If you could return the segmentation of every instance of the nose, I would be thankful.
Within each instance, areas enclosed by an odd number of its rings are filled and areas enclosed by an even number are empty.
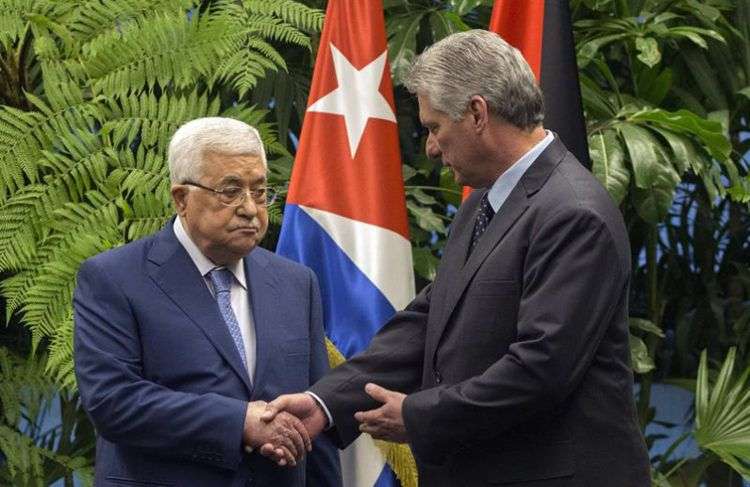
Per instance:
[[[246,191],[244,198],[241,204],[237,206],[237,210],[240,214],[245,215],[251,218],[255,217],[259,210],[259,206],[254,200],[249,192],[250,191]]]
[[[426,141],[425,146],[425,152],[428,158],[433,159],[437,159],[441,157],[442,152],[437,142],[432,134],[429,134]]]

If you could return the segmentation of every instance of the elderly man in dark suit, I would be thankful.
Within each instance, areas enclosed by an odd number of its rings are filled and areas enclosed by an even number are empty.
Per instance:
[[[498,36],[487,31],[470,31],[449,36],[424,52],[415,62],[405,85],[418,96],[421,122],[429,130],[426,153],[451,168],[458,183],[476,188],[455,216],[437,276],[406,309],[396,314],[373,340],[367,350],[326,375],[305,394],[285,396],[271,403],[265,418],[286,410],[301,418],[313,437],[324,429],[342,447],[363,431],[379,438],[410,443],[418,465],[421,486],[533,486],[642,487],[650,485],[648,454],[635,415],[628,343],[628,288],[630,280],[630,250],[622,216],[605,190],[552,133],[543,129],[543,97],[523,56]]]
[[[265,152],[257,130],[238,120],[212,117],[194,120],[182,126],[172,138],[168,152],[172,196],[177,214],[159,233],[90,258],[80,268],[75,296],[75,366],[82,402],[98,432],[95,485],[100,486],[270,486],[341,485],[337,450],[322,437],[308,458],[304,457],[310,441],[304,426],[290,414],[268,423],[260,419],[267,401],[280,395],[304,390],[328,370],[317,281],[311,270],[257,247],[268,227],[268,207],[274,197],[267,185]],[[259,454],[258,446],[271,444],[281,467]]]

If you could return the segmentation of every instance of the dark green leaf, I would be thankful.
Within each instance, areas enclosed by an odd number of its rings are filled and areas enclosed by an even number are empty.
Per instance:
[[[434,256],[429,248],[421,247],[412,247],[412,256],[415,272],[420,276],[430,281],[434,280],[440,260]]]
[[[624,151],[618,139],[613,131],[609,130],[604,132],[592,135],[589,140],[589,150],[592,163],[592,172],[607,190],[618,205],[627,194],[630,178],[630,172],[625,164]]]
[[[731,144],[724,134],[721,124],[718,122],[704,119],[687,110],[680,110],[673,112],[657,109],[639,111],[630,117],[630,121],[646,121],[676,133],[699,138],[709,151],[713,157],[722,160],[729,157],[731,150]]]
[[[427,231],[435,231],[445,235],[446,229],[443,220],[428,207],[421,207],[407,200],[407,208],[410,214],[414,217],[416,222],[419,227]]]

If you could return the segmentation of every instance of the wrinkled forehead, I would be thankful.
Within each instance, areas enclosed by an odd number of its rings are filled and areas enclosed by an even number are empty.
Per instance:
[[[242,186],[251,185],[256,185],[267,182],[267,169],[261,157],[257,155],[249,153],[239,154],[231,154],[207,151],[203,154],[202,161],[202,174],[203,176],[216,182],[229,183],[235,183]]]

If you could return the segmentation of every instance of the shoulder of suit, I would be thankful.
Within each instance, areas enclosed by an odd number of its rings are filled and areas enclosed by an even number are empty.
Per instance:
[[[145,259],[148,253],[155,241],[159,232],[153,234],[119,246],[106,250],[87,259],[84,263],[91,261],[96,263],[99,266],[107,267],[113,265],[119,265]]]
[[[305,276],[309,276],[312,272],[309,267],[261,247],[256,247],[247,256],[258,261],[265,265],[273,266],[275,271],[280,271],[298,275],[301,277]]]

